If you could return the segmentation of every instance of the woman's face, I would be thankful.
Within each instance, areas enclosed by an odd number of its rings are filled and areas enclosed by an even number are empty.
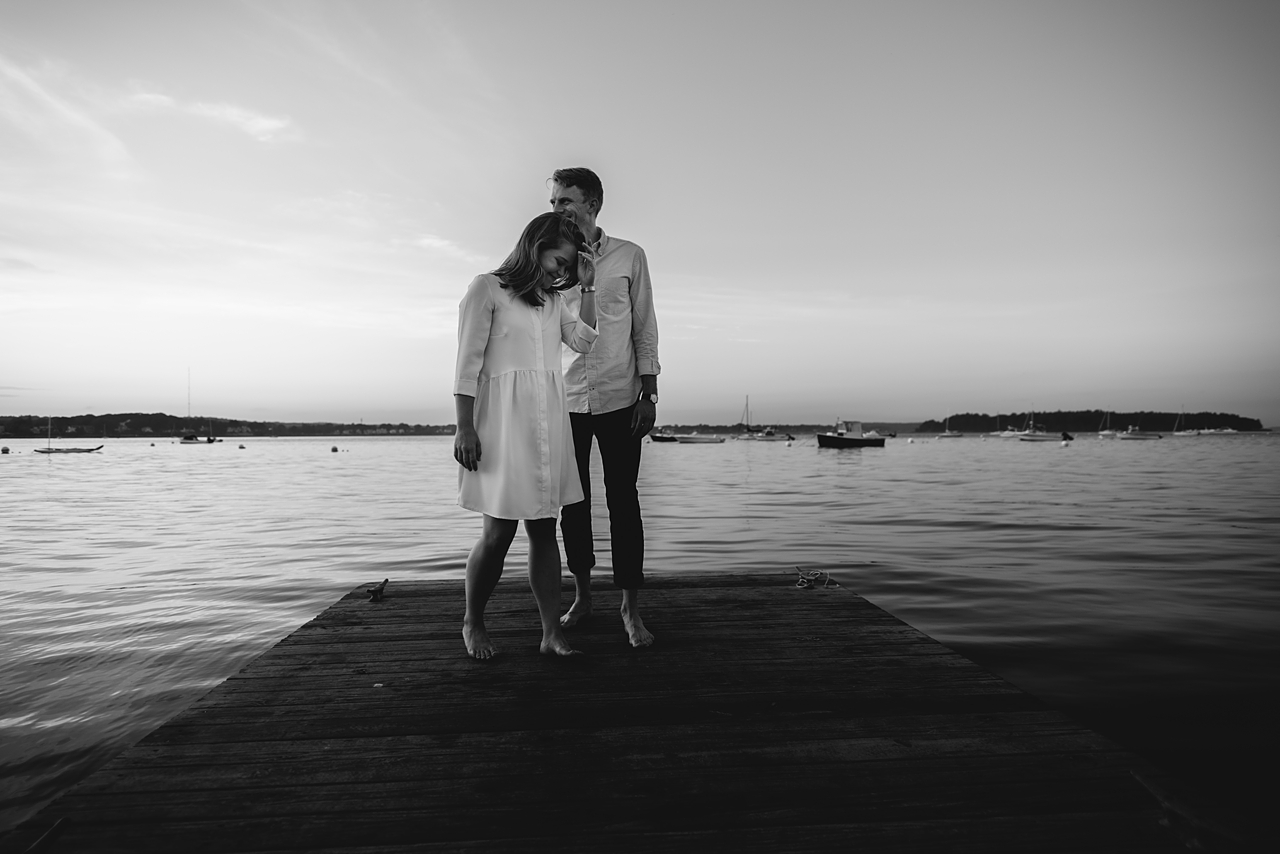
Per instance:
[[[543,250],[539,258],[539,263],[543,271],[542,287],[546,289],[563,284],[565,279],[574,271],[577,261],[577,254],[574,244],[564,240],[558,247]]]

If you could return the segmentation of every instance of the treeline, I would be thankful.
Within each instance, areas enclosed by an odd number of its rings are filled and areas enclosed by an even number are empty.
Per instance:
[[[326,422],[265,422],[203,417],[182,417],[161,413],[120,413],[99,415],[90,414],[67,417],[52,417],[28,415],[14,416],[0,416],[0,436],[19,438],[47,436],[51,432],[54,437],[116,438],[139,437],[178,437],[189,434],[230,438],[243,437],[361,435],[453,435],[454,425],[412,425],[405,423],[358,424]]]
[[[1171,432],[1176,428],[1182,430],[1203,430],[1228,428],[1238,431],[1259,431],[1264,429],[1260,420],[1227,413],[1198,412],[1185,414],[1149,411],[1108,413],[1102,410],[1034,412],[1035,425],[1047,432],[1095,432],[1105,427],[1108,416],[1111,429],[1122,431],[1131,426],[1146,431]],[[937,433],[948,427],[955,432],[984,433],[1006,429],[1025,430],[1032,419],[1032,413],[1014,413],[994,415],[969,413],[952,414],[946,419],[925,421],[916,428],[915,433]]]
[[[768,427],[778,433],[809,434],[832,431],[834,421],[823,424],[786,424],[782,423],[754,424],[749,427],[743,423],[731,424],[663,424],[655,426],[654,431],[667,430],[676,433],[691,433],[733,435],[760,431]],[[883,434],[894,432],[911,432],[917,428],[919,422],[861,422],[864,430],[876,430]]]

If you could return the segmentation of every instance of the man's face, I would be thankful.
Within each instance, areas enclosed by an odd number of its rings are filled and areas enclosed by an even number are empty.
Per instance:
[[[585,233],[594,226],[594,218],[597,208],[597,201],[586,199],[580,187],[565,187],[558,183],[553,182],[550,202],[553,212],[570,219]]]

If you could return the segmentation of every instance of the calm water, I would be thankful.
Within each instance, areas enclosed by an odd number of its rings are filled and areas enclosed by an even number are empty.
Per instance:
[[[1175,763],[1193,753],[1183,770],[1229,778],[1250,762],[1274,761],[1280,673],[1280,436],[1238,435],[1143,442],[1102,441],[1083,436],[1069,447],[980,438],[891,440],[883,450],[820,451],[811,435],[794,444],[727,441],[724,445],[647,445],[641,483],[651,573],[821,569],[903,619],[1127,743]],[[359,583],[460,576],[479,521],[455,506],[456,471],[449,438],[381,438],[257,439],[194,447],[142,440],[110,440],[100,454],[46,458],[31,451],[40,443],[5,439],[13,454],[0,457],[0,828],[6,829],[178,711]],[[508,571],[521,571],[525,552],[518,537]]]

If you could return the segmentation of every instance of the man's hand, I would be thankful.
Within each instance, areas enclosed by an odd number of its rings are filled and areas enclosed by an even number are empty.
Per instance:
[[[631,423],[633,434],[636,438],[641,438],[649,433],[656,423],[656,404],[642,398],[635,406]]]

